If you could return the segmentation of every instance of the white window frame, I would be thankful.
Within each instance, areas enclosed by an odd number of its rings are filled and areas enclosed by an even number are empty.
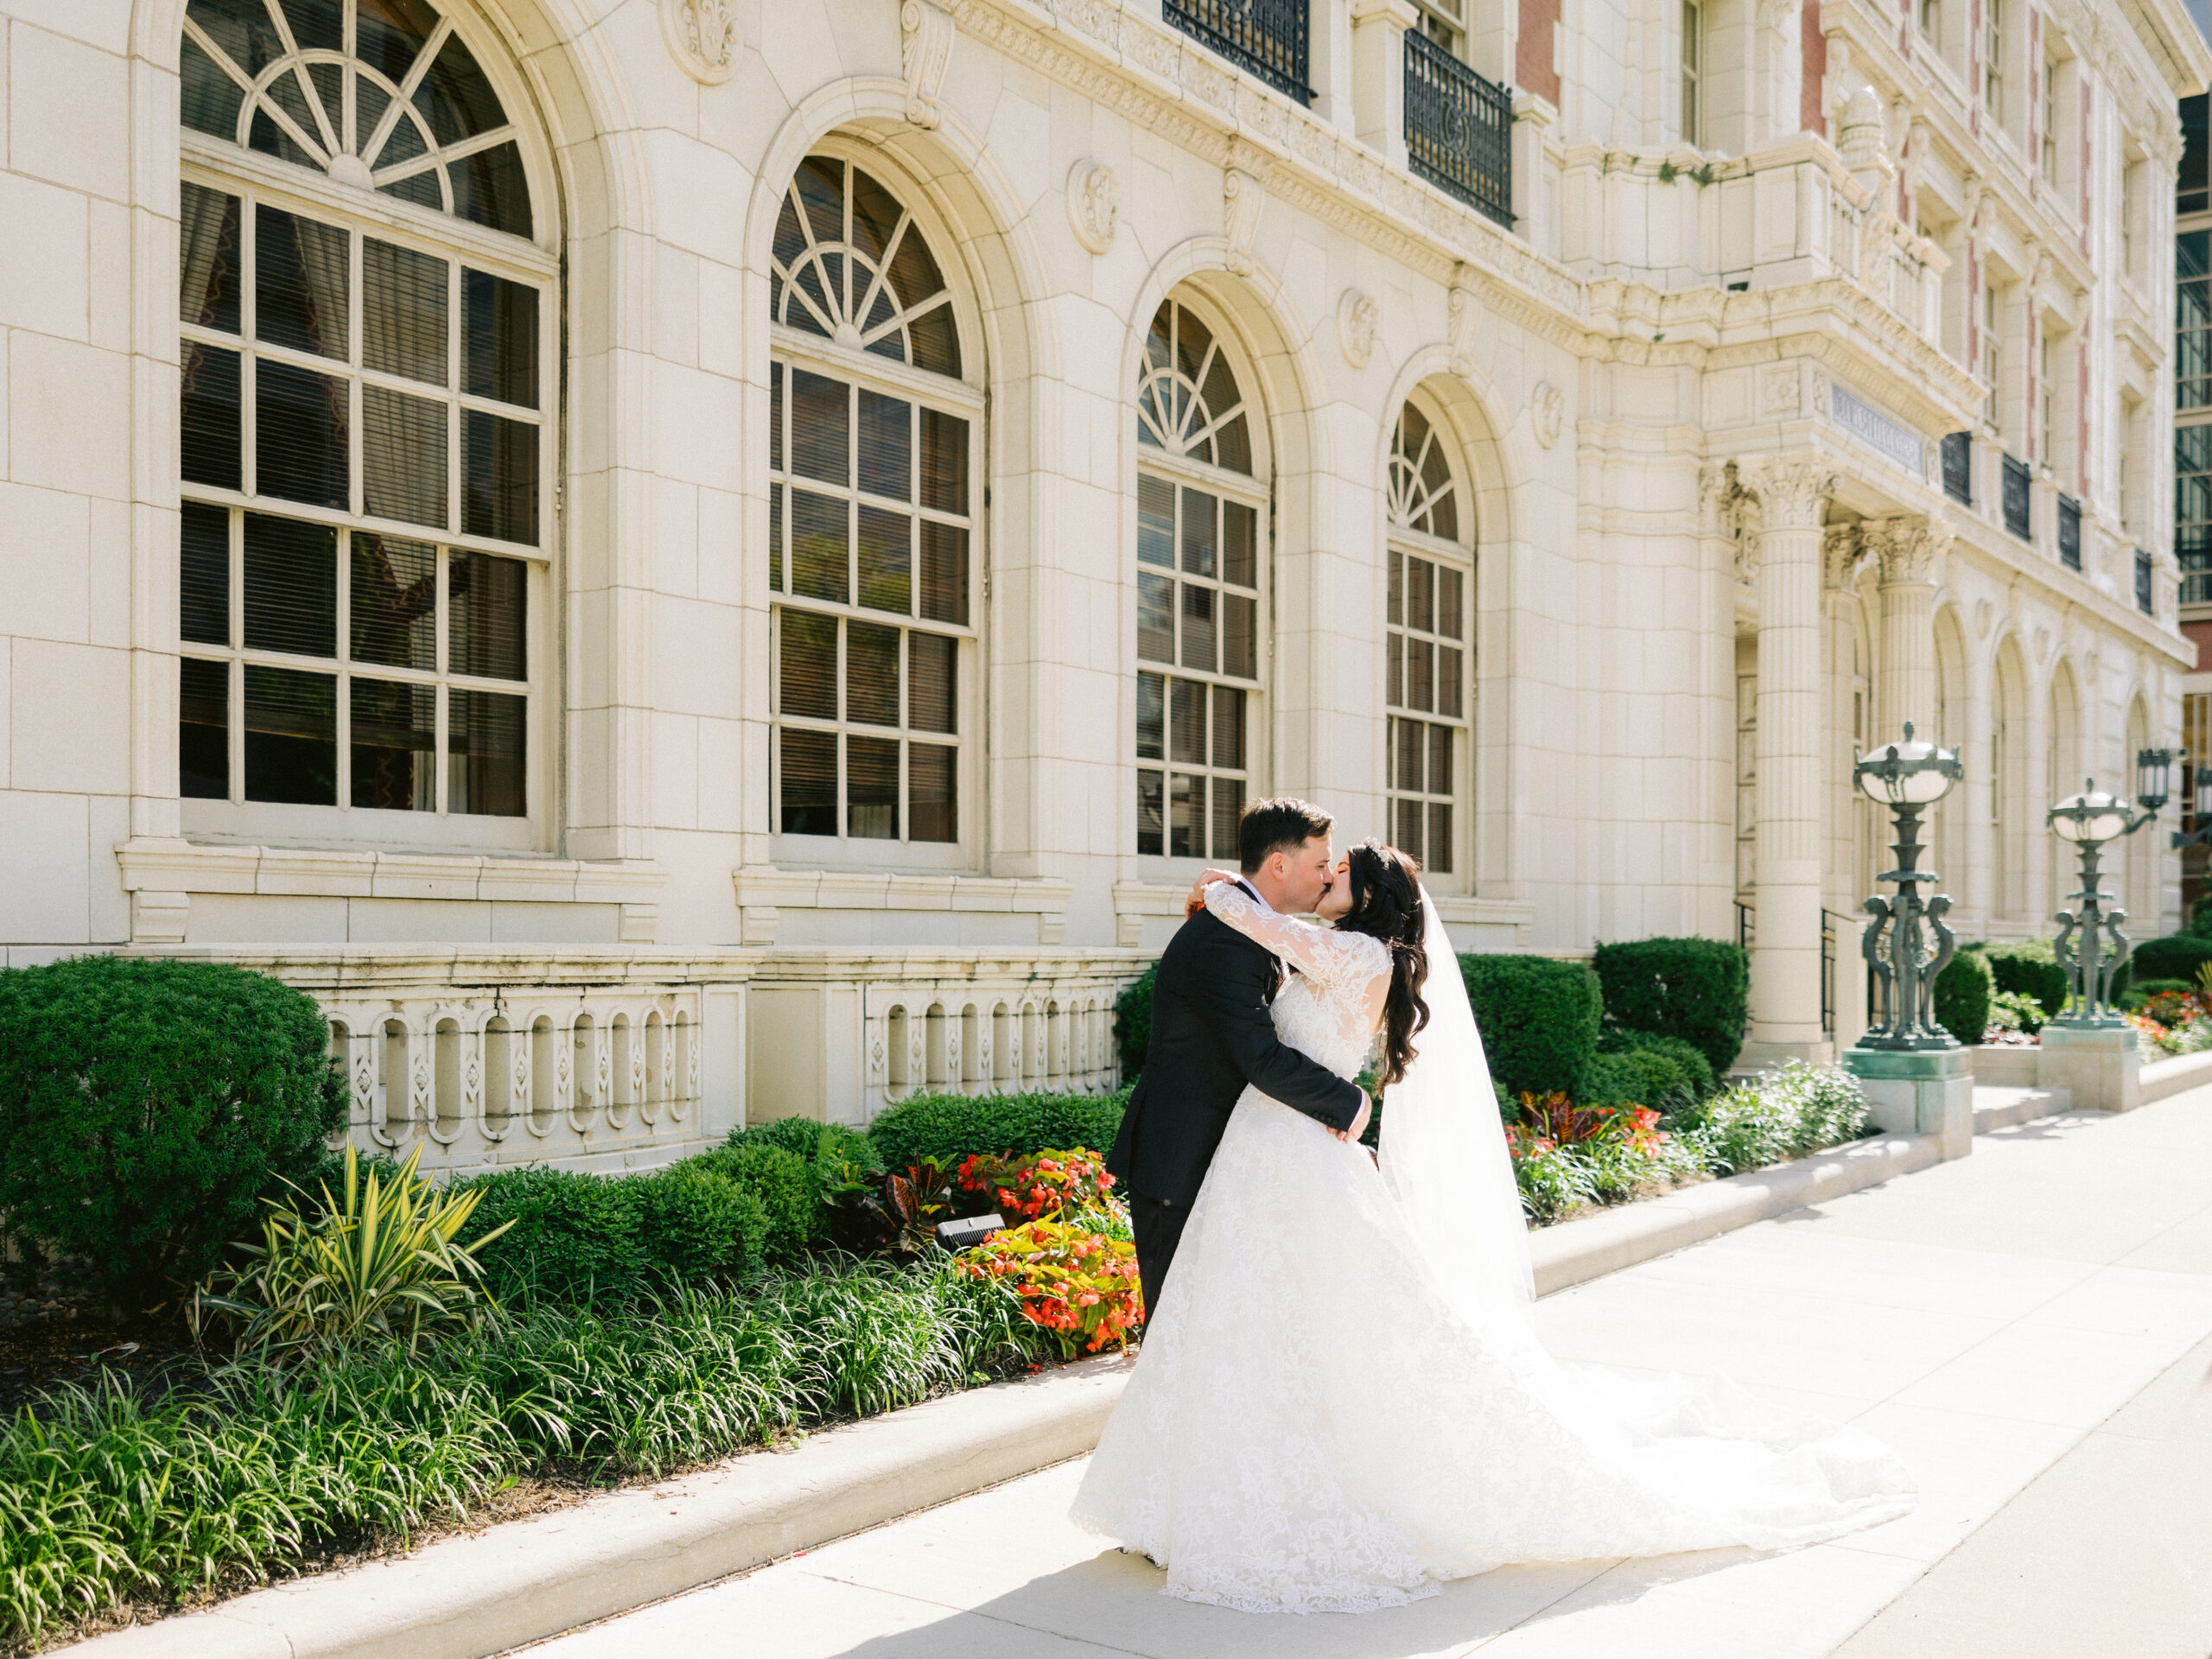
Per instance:
[[[1473,893],[1475,732],[1478,709],[1477,642],[1478,638],[1477,567],[1479,531],[1476,499],[1462,444],[1452,423],[1427,399],[1416,396],[1407,400],[1425,419],[1449,467],[1459,537],[1444,538],[1400,522],[1389,512],[1389,487],[1385,480],[1386,560],[1415,556],[1459,572],[1462,586],[1460,715],[1455,718],[1389,700],[1386,677],[1383,724],[1386,838],[1397,839],[1397,802],[1416,798],[1427,804],[1447,799],[1452,810],[1452,870],[1423,878],[1440,893]],[[1449,792],[1402,790],[1391,780],[1395,766],[1396,721],[1402,718],[1452,728],[1452,787]],[[1386,654],[1389,634],[1436,638],[1389,620],[1387,597],[1389,570],[1385,567],[1383,604]],[[1395,454],[1403,405],[1393,418],[1392,455]],[[1424,839],[1424,864],[1430,863]]]

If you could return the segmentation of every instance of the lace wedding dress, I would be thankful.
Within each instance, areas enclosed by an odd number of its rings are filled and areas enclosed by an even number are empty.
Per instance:
[[[1073,1518],[1166,1568],[1166,1594],[1253,1611],[1356,1611],[1402,1604],[1503,1564],[1661,1554],[1725,1546],[1796,1548],[1895,1517],[1912,1507],[1913,1485],[1896,1456],[1862,1431],[1763,1404],[1722,1379],[1635,1383],[1592,1367],[1561,1367],[1536,1342],[1522,1296],[1446,1281],[1450,1249],[1426,1239],[1389,1172],[1397,1093],[1383,1116],[1383,1168],[1314,1121],[1248,1088],[1236,1106],[1192,1210],[1130,1380],[1080,1485]],[[1368,1053],[1389,958],[1380,941],[1281,918],[1222,883],[1206,890],[1211,909],[1300,967],[1273,1004],[1281,1038],[1344,1077],[1356,1077]],[[1432,960],[1473,1031],[1431,906]],[[1500,1201],[1486,1186],[1464,1196],[1461,1231],[1480,1238],[1465,1211]],[[1526,1242],[1516,1198],[1509,1225],[1525,1282]],[[1478,1039],[1471,1052],[1485,1105],[1496,1113]]]

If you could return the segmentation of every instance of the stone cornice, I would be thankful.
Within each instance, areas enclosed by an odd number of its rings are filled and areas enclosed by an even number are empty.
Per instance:
[[[125,890],[272,896],[634,905],[656,901],[666,883],[666,872],[657,864],[469,855],[308,849],[135,838],[115,849]]]
[[[420,987],[443,992],[502,989],[508,987],[539,993],[552,989],[626,988],[688,984],[740,984],[753,976],[762,959],[761,952],[711,947],[678,951],[655,946],[454,945],[227,944],[204,946],[175,944],[118,947],[117,955],[218,961],[266,972],[328,1000],[347,995],[379,995]]]
[[[1058,945],[1065,937],[1065,913],[1073,887],[1065,880],[991,878],[946,874],[900,874],[868,871],[786,870],[771,866],[742,866],[732,874],[747,945],[774,944],[782,912],[797,910],[1033,915],[1036,918],[1040,945]]]

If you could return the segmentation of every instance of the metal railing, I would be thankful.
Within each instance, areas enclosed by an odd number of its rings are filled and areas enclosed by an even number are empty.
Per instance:
[[[2005,528],[2011,533],[2024,540],[2032,540],[2031,510],[2031,472],[2026,463],[2007,453],[2002,455],[2002,508]]]
[[[1820,982],[1821,986],[1821,1028],[1825,1036],[1833,1043],[1837,1032],[1836,1001],[1837,934],[1835,925],[1835,913],[1823,908],[1821,919]]]
[[[2082,569],[2080,521],[2081,507],[2078,499],[2062,493],[2057,498],[2057,536],[2059,557],[2065,567],[2078,571]]]
[[[1506,89],[1485,79],[1422,35],[1409,31],[1403,36],[1406,141],[1411,170],[1511,229],[1511,97]]]
[[[1962,505],[1972,505],[1972,435],[1970,431],[1962,430],[1946,435],[1940,440],[1942,487],[1948,497]]]
[[[2155,611],[2152,555],[2147,550],[2139,547],[2134,550],[2134,592],[2138,609],[2145,615],[2153,615]]]
[[[1164,19],[1301,105],[1311,104],[1309,12],[1306,0],[1162,0]]]

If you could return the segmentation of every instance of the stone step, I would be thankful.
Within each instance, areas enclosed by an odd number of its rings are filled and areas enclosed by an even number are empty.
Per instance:
[[[1980,1135],[2070,1109],[2071,1097],[2069,1090],[2016,1086],[1977,1085],[1974,1091],[1974,1134]]]

